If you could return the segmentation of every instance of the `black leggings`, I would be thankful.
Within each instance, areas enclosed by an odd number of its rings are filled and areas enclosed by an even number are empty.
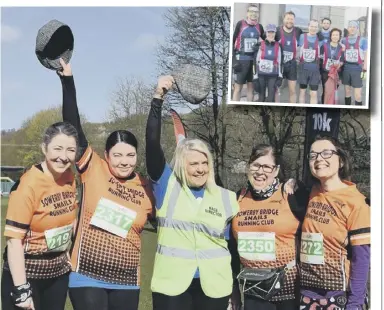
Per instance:
[[[140,291],[139,289],[109,289],[93,287],[81,287],[77,288],[69,288],[69,294],[74,310],[137,310],[138,308]]]
[[[277,78],[277,76],[269,76],[259,75],[260,90],[259,97],[259,102],[275,102],[275,95],[276,89],[275,85]],[[267,98],[265,97],[266,91],[267,88],[268,90],[268,94]]]
[[[69,277],[69,273],[68,273],[58,277],[49,279],[27,279],[31,285],[32,289],[32,297],[34,304],[35,310],[64,310],[66,301]],[[1,288],[2,310],[21,310],[21,308],[15,306],[12,301],[10,294],[14,287],[13,279],[9,270],[3,269],[3,272],[1,282]]]
[[[295,300],[294,299],[281,301],[274,301],[276,302],[261,300],[263,299],[254,298],[247,296],[246,296],[244,300],[244,310],[298,310],[299,308],[299,303]]]
[[[193,280],[189,288],[183,293],[179,295],[175,296],[170,296],[159,293],[152,293],[153,299],[153,309],[156,310],[226,310],[228,306],[229,299],[230,295],[222,298],[211,298],[205,295],[201,287],[200,283],[200,279],[193,279]]]

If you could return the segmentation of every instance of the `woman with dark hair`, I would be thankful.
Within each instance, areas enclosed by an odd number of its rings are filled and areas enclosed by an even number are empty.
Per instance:
[[[4,234],[6,238],[6,245],[1,285],[2,310],[30,309],[37,310],[60,310],[64,309],[67,294],[69,274],[71,265],[68,253],[75,224],[76,214],[76,192],[75,179],[71,167],[74,162],[77,150],[78,136],[76,129],[68,123],[60,122],[49,126],[45,132],[42,145],[42,151],[45,157],[43,161],[26,171],[11,189],[5,224]]]
[[[300,255],[300,270],[301,298],[300,309],[306,310],[317,309],[362,309],[366,293],[370,259],[370,209],[369,202],[364,195],[360,193],[355,184],[350,182],[351,168],[349,156],[336,139],[318,136],[312,144],[308,157],[310,170],[316,182],[312,188],[306,216],[303,222]]]
[[[75,126],[79,133],[79,146],[80,150],[76,165],[82,184],[82,195],[79,222],[72,252],[72,271],[69,282],[69,294],[75,310],[91,309],[138,310],[140,282],[141,233],[147,220],[153,217],[153,199],[150,183],[136,172],[138,142],[135,136],[127,130],[118,130],[111,133],[107,139],[103,159],[88,144],[81,126],[76,97],[76,91],[70,65],[60,61],[64,71],[59,72],[63,88],[63,119]]]
[[[342,37],[342,33],[340,29],[334,28],[330,32],[330,41],[322,45],[320,51],[320,68],[322,84],[323,89],[322,96],[322,102],[324,105],[325,88],[325,84],[328,79],[329,72],[332,66],[336,67],[340,75],[344,61],[344,49],[340,42]]]
[[[255,288],[244,292],[244,310],[261,309],[298,310],[298,271],[296,259],[301,225],[305,215],[308,198],[306,190],[298,188],[294,194],[287,194],[286,183],[281,183],[278,177],[280,169],[280,165],[274,149],[271,145],[262,144],[253,148],[248,164],[248,184],[238,192],[238,199],[240,206],[240,211],[232,222],[232,231],[233,235],[230,241],[230,248],[232,255],[232,267],[235,279],[238,274],[241,284],[246,284],[245,288],[255,285],[263,287],[264,291]],[[285,281],[270,284],[270,278],[261,279],[261,284],[254,280],[254,274],[262,274],[264,267],[281,274]],[[237,281],[235,281],[232,303],[238,304],[240,294]],[[250,274],[249,279],[244,275]],[[240,264],[243,268],[240,273]]]

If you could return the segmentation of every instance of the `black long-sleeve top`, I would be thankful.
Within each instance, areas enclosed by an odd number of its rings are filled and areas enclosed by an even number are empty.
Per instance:
[[[163,173],[166,163],[165,157],[160,143],[161,133],[161,115],[163,100],[159,99],[153,98],[151,104],[150,112],[149,112],[146,129],[146,161],[147,171],[150,177],[154,181],[158,181]]]
[[[73,125],[76,129],[78,133],[79,143],[79,150],[77,154],[77,159],[81,158],[86,150],[88,146],[88,142],[83,131],[80,120],[80,117],[77,104],[76,91],[74,80],[73,76],[61,76],[60,79],[62,84],[63,96],[63,102],[62,109],[63,121],[67,122]]]

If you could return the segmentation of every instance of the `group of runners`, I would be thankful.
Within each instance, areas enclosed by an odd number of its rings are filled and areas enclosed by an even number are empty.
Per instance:
[[[208,146],[200,139],[183,139],[177,144],[172,161],[167,164],[161,145],[162,105],[167,92],[174,83],[173,76],[160,76],[151,104],[146,129],[146,164],[149,180],[136,173],[138,142],[133,133],[123,129],[112,132],[107,139],[103,156],[97,154],[87,140],[81,125],[76,97],[76,89],[70,65],[61,61],[63,70],[59,72],[63,93],[63,122],[55,123],[45,130],[42,146],[44,160],[26,171],[12,189],[7,210],[5,229],[6,242],[1,291],[3,309],[63,310],[68,290],[74,310],[138,310],[141,274],[149,272],[140,268],[142,232],[146,222],[156,220],[157,242],[151,286],[153,309],[176,310],[209,310],[240,309],[244,291],[244,310],[269,309],[289,310],[294,309],[362,309],[365,300],[370,258],[370,209],[368,201],[350,180],[350,157],[335,139],[320,136],[312,143],[307,160],[315,183],[310,190],[298,180],[279,181],[280,161],[271,145],[256,145],[250,155],[245,185],[236,193],[216,185],[213,160]],[[81,181],[80,200],[76,200],[75,175],[70,167],[74,164]]]
[[[308,103],[315,104],[319,103],[334,104],[335,100],[327,101],[324,97],[327,82],[330,72],[333,67],[344,86],[345,94],[344,100],[338,99],[338,104],[351,105],[354,96],[354,105],[359,106],[363,104],[362,93],[363,81],[366,77],[368,44],[366,39],[359,34],[359,22],[354,20],[349,21],[346,33],[339,29],[332,27],[332,22],[330,18],[324,18],[320,21],[313,19],[309,20],[308,33],[304,33],[300,27],[295,26],[295,13],[291,11],[285,13],[283,19],[283,25],[277,27],[273,24],[269,24],[264,28],[259,22],[259,8],[254,5],[249,5],[247,13],[247,17],[236,24],[233,37],[233,66],[234,78],[233,101],[240,101],[243,84],[247,84],[247,102],[254,102],[254,92],[259,93],[257,101],[262,102],[282,102],[275,95],[282,84],[283,78],[287,80],[290,103]],[[321,82],[323,91],[322,90],[321,102],[318,102],[318,90]],[[297,99],[296,88],[297,82],[300,86],[299,96]],[[306,99],[306,92],[309,86],[309,100]],[[337,92],[338,84],[334,87],[330,91]]]

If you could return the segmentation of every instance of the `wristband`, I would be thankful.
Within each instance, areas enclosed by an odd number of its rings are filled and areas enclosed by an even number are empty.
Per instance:
[[[15,305],[21,303],[25,302],[28,298],[32,296],[32,290],[31,286],[29,282],[25,282],[27,283],[17,286],[14,287],[11,293],[11,297]]]

